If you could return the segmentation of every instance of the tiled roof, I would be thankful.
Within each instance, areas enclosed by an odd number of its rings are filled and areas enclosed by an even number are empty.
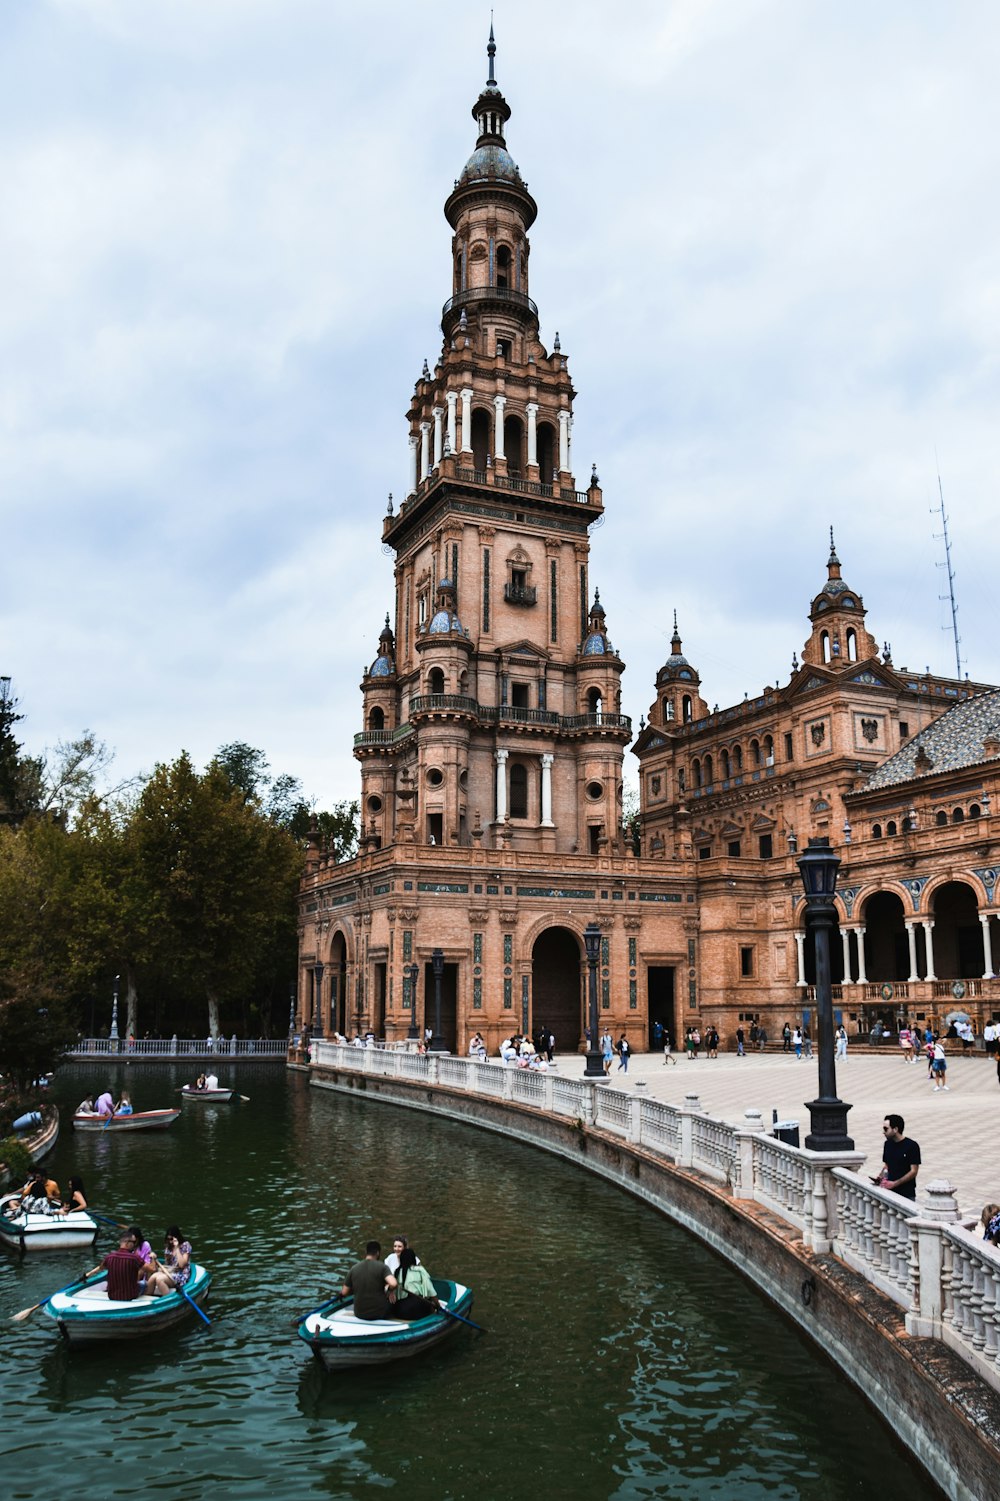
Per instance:
[[[865,785],[865,790],[870,791],[949,771],[956,771],[988,761],[1000,759],[1000,689],[977,695],[956,705],[911,739],[902,749],[882,763]],[[996,747],[987,750],[984,743],[989,740],[996,741]]]

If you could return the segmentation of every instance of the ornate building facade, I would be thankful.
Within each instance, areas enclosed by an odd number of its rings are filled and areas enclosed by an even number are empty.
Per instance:
[[[637,837],[622,836],[622,757],[633,731],[621,708],[622,664],[590,573],[590,537],[605,507],[596,472],[577,490],[572,461],[573,387],[558,335],[546,349],[529,289],[530,231],[538,210],[505,143],[510,110],[496,83],[491,32],[488,81],[473,107],[476,145],[444,206],[453,235],[440,358],[418,378],[409,408],[409,478],[405,501],[383,519],[383,545],[395,555],[395,601],[361,685],[363,717],[354,745],[361,769],[362,840],[356,859],[337,865],[317,843],[311,846],[302,888],[298,1018],[319,1033],[372,1030],[393,1040],[430,1026],[432,995],[440,1004],[443,1041],[462,1051],[477,1030],[491,1047],[512,1031],[547,1026],[565,1050],[581,1045],[587,968],[582,932],[593,921],[602,929],[597,981],[603,1022],[641,1047],[657,1021],[674,1033],[713,1021],[725,1035],[751,1015],[782,1020],[808,1009],[810,984],[795,853],[811,835],[827,834],[842,848],[839,1002],[861,1027],[873,1009],[930,1008],[940,986],[971,977],[970,915],[988,946],[994,893],[983,839],[991,801],[980,768],[938,773],[907,757],[940,722],[982,701],[973,685],[898,671],[867,629],[862,598],[844,582],[832,541],[826,581],[811,604],[811,634],[787,684],[726,711],[709,711],[675,626],[672,654],[657,676],[655,701],[637,739],[641,808]]]

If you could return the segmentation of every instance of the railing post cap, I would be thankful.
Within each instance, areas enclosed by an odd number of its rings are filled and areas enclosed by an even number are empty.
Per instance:
[[[762,1112],[758,1109],[748,1109],[744,1111],[744,1118],[746,1122],[746,1129],[753,1131],[759,1131],[763,1132],[764,1128]]]

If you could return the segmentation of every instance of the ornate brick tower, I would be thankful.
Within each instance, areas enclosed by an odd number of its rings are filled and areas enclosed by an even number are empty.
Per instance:
[[[488,82],[472,108],[479,138],[444,207],[451,228],[452,293],[442,312],[443,347],[432,372],[425,362],[408,412],[410,465],[407,496],[399,511],[384,518],[383,542],[396,553],[395,632],[383,631],[378,655],[362,682],[365,719],[355,750],[362,764],[363,829],[370,847],[412,842],[463,846],[483,837],[488,848],[597,853],[617,838],[620,825],[621,754],[631,731],[620,711],[621,661],[607,636],[604,609],[588,590],[589,529],[604,513],[596,472],[584,493],[575,488],[571,456],[573,388],[557,334],[550,353],[540,341],[537,307],[528,294],[529,231],[538,211],[504,140],[510,109],[493,76],[495,48],[491,29]]]

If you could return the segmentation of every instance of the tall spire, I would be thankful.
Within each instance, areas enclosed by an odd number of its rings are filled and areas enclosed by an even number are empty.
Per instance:
[[[487,82],[487,86],[495,87],[496,83],[494,67],[494,62],[496,51],[492,14],[491,10],[491,23],[487,51],[489,59],[489,73]]]

